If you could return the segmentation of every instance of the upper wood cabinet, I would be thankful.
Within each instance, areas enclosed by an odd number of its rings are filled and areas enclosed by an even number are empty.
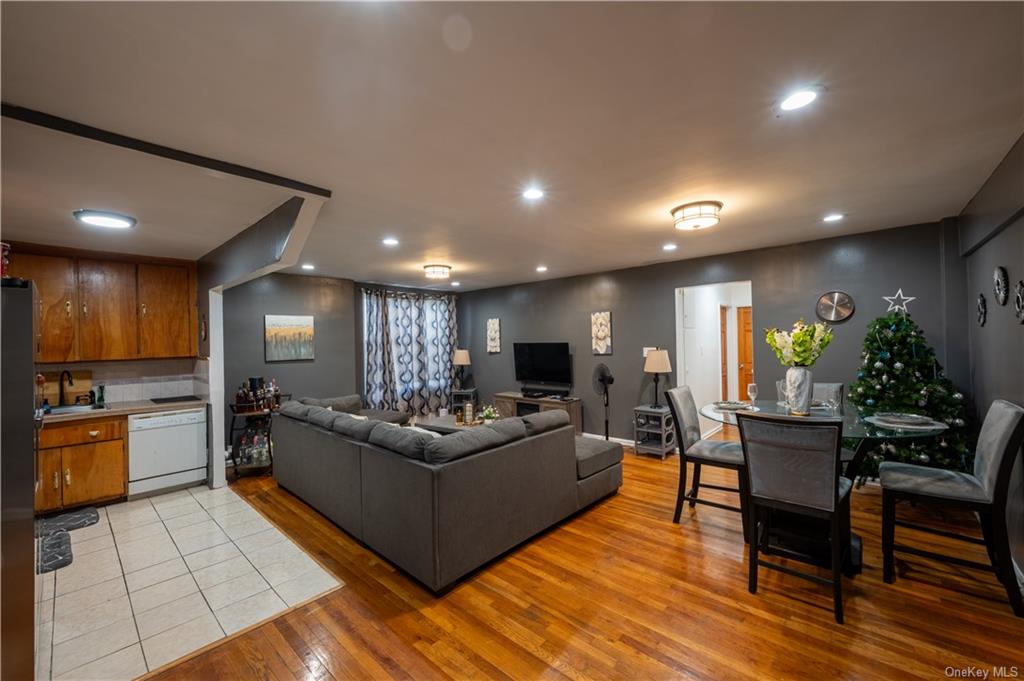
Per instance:
[[[35,355],[37,363],[77,361],[78,357],[75,332],[78,310],[74,259],[65,257],[25,254],[19,254],[11,260],[10,268],[12,276],[33,280],[36,285],[36,340]]]
[[[190,273],[187,268],[178,266],[138,264],[139,344],[140,355],[146,357],[181,357],[189,355],[191,343],[189,284]]]
[[[78,259],[79,324],[79,352],[81,360],[110,360],[138,358],[138,330],[136,306],[136,265],[132,263]]]

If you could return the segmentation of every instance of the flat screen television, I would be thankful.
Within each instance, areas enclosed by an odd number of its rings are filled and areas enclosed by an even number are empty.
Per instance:
[[[569,352],[569,343],[560,342],[546,342],[542,343],[514,343],[515,380],[526,383],[549,383],[572,384],[571,356]]]

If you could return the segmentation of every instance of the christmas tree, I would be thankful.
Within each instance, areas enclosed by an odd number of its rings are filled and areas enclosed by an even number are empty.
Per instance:
[[[969,470],[973,464],[973,455],[969,448],[964,397],[946,376],[920,329],[903,308],[880,317],[869,324],[862,351],[862,365],[850,390],[850,400],[864,416],[879,412],[921,413],[950,426],[941,436],[919,440],[895,439],[881,442],[866,459],[861,473],[868,477],[877,476],[878,465],[882,460],[898,461],[954,470]]]

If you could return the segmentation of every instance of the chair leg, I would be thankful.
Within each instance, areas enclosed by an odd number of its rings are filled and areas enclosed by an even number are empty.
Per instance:
[[[842,592],[843,561],[847,549],[843,544],[843,535],[841,525],[841,519],[837,513],[832,518],[831,546],[832,562],[833,602],[835,621],[840,624],[844,623]]]
[[[882,496],[882,541],[883,563],[883,578],[885,583],[893,584],[894,570],[895,517],[895,496],[890,492],[883,489]]]
[[[758,585],[758,551],[759,539],[757,536],[760,531],[760,524],[757,520],[757,509],[751,504],[749,524],[755,529],[753,531],[754,535],[748,543],[748,554],[749,558],[748,569],[748,589],[751,594],[756,594]]]
[[[992,521],[990,513],[985,511],[978,511],[978,517],[989,559],[994,568],[997,568],[997,557],[995,553],[995,545],[993,539],[993,532]]]
[[[1008,537],[1008,532],[1006,524],[1005,509],[994,509],[989,516],[993,542],[993,548],[996,561],[994,565],[997,574],[1006,591],[1012,610],[1016,616],[1024,618],[1024,598],[1014,570]]]
[[[673,519],[673,523],[677,524],[679,523],[686,490],[687,478],[687,466],[688,462],[685,454],[681,453],[679,459],[680,470],[679,477],[679,483],[677,495],[677,499]]]
[[[699,492],[701,473],[701,462],[694,462],[693,483],[689,493],[690,498],[689,501],[690,508],[695,508]]]
[[[755,523],[756,515],[753,511],[754,507],[749,498],[749,491],[746,471],[742,469],[737,472],[738,477],[739,503],[743,536],[745,541],[749,543],[759,541],[757,525]]]

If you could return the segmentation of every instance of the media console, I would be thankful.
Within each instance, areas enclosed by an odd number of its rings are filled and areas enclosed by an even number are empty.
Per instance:
[[[520,392],[509,391],[494,394],[494,406],[502,417],[522,416],[543,411],[558,409],[566,411],[569,415],[570,421],[578,434],[582,432],[582,402],[580,398],[574,397],[529,397]]]

